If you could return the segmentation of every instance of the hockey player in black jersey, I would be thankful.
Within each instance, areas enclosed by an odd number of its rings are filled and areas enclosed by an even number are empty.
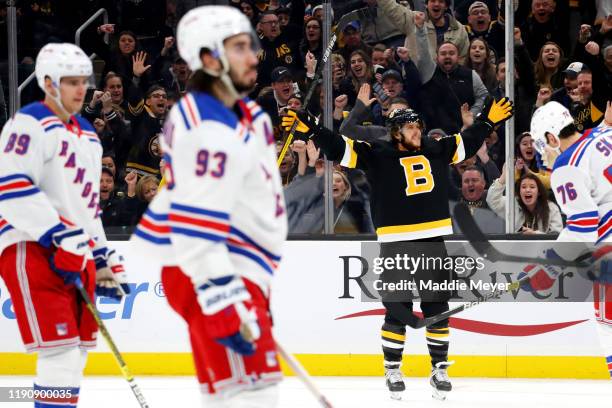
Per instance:
[[[412,256],[447,257],[442,236],[453,233],[448,204],[448,167],[474,155],[494,128],[512,116],[514,106],[506,97],[498,101],[488,100],[472,126],[458,134],[437,140],[422,138],[423,124],[418,114],[410,109],[397,109],[390,113],[387,123],[392,141],[359,142],[349,139],[322,127],[314,116],[305,111],[288,111],[281,124],[288,131],[298,121],[296,133],[314,140],[315,144],[324,152],[328,159],[350,168],[358,167],[365,171],[371,186],[371,213],[381,247],[381,257],[393,257],[397,254]],[[393,294],[381,293],[386,313],[381,335],[387,385],[393,398],[400,399],[405,387],[400,369],[405,338],[405,315],[412,312],[412,298],[394,298]],[[430,382],[433,388],[433,396],[441,400],[452,387],[447,374],[449,334],[448,319],[426,328],[426,339],[432,363]],[[421,309],[425,317],[436,315],[449,309],[450,292],[419,291]],[[383,274],[383,281],[396,281],[402,278],[413,277],[415,281],[423,279],[441,282],[450,278],[452,271],[440,270],[434,267],[413,272],[401,270]]]

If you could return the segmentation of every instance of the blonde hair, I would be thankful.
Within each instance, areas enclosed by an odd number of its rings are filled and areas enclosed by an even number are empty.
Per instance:
[[[146,201],[144,195],[144,193],[148,185],[152,183],[153,184],[157,187],[158,185],[159,187],[159,181],[156,177],[149,175],[148,175],[141,178],[140,179],[137,183],[136,188],[136,196],[142,201]]]
[[[334,169],[333,174],[338,174],[342,179],[346,187],[346,190],[342,198],[343,202],[347,201],[350,196],[351,196],[352,190],[351,185],[346,174],[343,171],[339,170],[335,170]]]

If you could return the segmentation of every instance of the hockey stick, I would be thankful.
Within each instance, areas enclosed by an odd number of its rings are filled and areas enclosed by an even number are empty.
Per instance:
[[[479,228],[468,207],[464,203],[459,203],[455,206],[454,213],[454,219],[457,223],[469,241],[471,246],[482,256],[487,258],[490,262],[498,262],[498,261],[562,266],[565,267],[586,267],[589,266],[583,262],[587,259],[590,258],[591,254],[585,254],[572,261],[534,257],[517,256],[503,253],[497,250],[490,242]],[[470,308],[497,298],[504,294],[518,289],[524,284],[528,283],[531,278],[529,274],[521,279],[508,284],[505,288],[499,288],[471,302],[464,303],[454,308],[440,314],[422,319],[418,319],[414,325],[407,323],[411,327],[416,328],[427,327]]]
[[[141,408],[149,408],[149,407],[138,385],[131,374],[123,358],[101,318],[95,306],[79,278],[75,283],[78,290],[85,303],[87,308],[93,316],[99,328],[100,332],[106,341],[118,365],[123,376],[127,381]]]
[[[583,262],[590,257],[590,253],[582,255],[576,259],[572,261],[561,259],[553,259],[537,257],[530,257],[517,255],[513,255],[501,252],[494,247],[477,225],[468,207],[464,203],[459,203],[455,206],[454,213],[454,218],[473,248],[481,255],[485,257],[492,262],[496,262],[500,261],[505,262],[530,263],[544,265],[552,265],[566,267],[576,267],[587,268],[589,265]]]
[[[318,64],[316,71],[302,105],[306,109],[314,93],[314,91],[323,73],[323,69],[327,63],[331,55],[339,34],[347,25],[350,21],[359,20],[368,16],[369,12],[368,7],[355,10],[342,16],[331,36],[328,44],[324,51],[321,60]],[[280,167],[280,166],[289,146],[293,142],[294,133],[299,123],[300,122],[296,120],[290,130],[284,142],[283,147],[277,159],[277,166]]]
[[[306,386],[311,393],[316,397],[322,407],[327,408],[333,408],[332,404],[328,400],[314,383],[311,377],[293,355],[287,352],[285,348],[276,340],[276,347],[282,357],[292,370]]]

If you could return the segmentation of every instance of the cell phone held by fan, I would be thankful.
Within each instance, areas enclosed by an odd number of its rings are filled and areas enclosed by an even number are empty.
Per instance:
[[[372,86],[373,91],[376,96],[381,103],[384,103],[389,97],[384,91],[384,90],[381,85],[377,82],[375,82]]]

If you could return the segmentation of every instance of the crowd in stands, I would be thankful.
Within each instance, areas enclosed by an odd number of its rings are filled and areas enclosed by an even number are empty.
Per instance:
[[[384,118],[394,109],[407,106],[418,112],[426,123],[423,137],[438,138],[457,133],[471,124],[488,97],[505,97],[505,0],[334,0],[332,28],[344,13],[366,6],[370,12],[343,27],[331,58],[332,87],[328,90],[319,85],[307,107],[302,105],[326,46],[323,41],[324,15],[320,0],[18,0],[18,53],[20,82],[31,72],[37,51],[48,41],[74,41],[74,30],[100,7],[108,9],[109,24],[94,24],[83,33],[81,45],[88,54],[95,53],[96,81],[82,113],[93,124],[104,146],[101,199],[104,226],[134,225],[153,198],[162,179],[163,160],[159,141],[167,112],[185,92],[191,72],[176,50],[176,23],[190,8],[205,4],[227,4],[238,8],[249,18],[260,39],[258,82],[250,97],[258,102],[272,119],[279,153],[286,135],[279,125],[285,110],[305,108],[320,115],[327,91],[333,95],[333,128],[352,140],[389,140]],[[488,233],[504,233],[506,171],[515,170],[515,231],[527,234],[560,232],[564,222],[550,190],[549,172],[542,164],[555,159],[537,156],[528,130],[534,109],[550,101],[558,101],[570,110],[580,132],[601,123],[612,91],[612,3],[607,0],[514,0],[515,132],[515,163],[506,163],[505,128],[499,128],[488,137],[477,155],[449,168],[449,205],[467,203]],[[295,140],[280,165],[291,233],[321,233],[324,217],[323,158],[312,142]],[[370,182],[362,171],[335,167],[333,171],[333,223],[336,233],[374,233],[369,211]],[[0,92],[0,128],[6,119],[7,74],[6,1],[0,1],[0,80],[5,92]],[[33,83],[21,96],[22,106],[42,97]]]

